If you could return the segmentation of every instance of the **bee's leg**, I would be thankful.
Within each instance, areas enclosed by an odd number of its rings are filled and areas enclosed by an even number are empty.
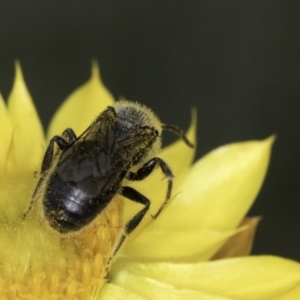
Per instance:
[[[61,151],[62,151],[69,147],[71,143],[72,143],[76,140],[76,136],[74,132],[71,128],[67,128],[62,134],[62,137],[57,135],[52,138],[46,151],[43,160],[41,170],[41,174],[42,174],[49,169],[53,160],[54,152],[54,144],[56,143]]]
[[[72,130],[74,129],[68,128],[64,130],[62,134],[62,137],[70,144],[74,142],[77,138],[77,137],[74,131]]]
[[[126,187],[122,187],[121,194],[122,195],[126,198],[140,204],[144,205],[144,208],[142,209],[137,213],[127,222],[125,226],[124,231],[113,252],[114,256],[119,249],[128,235],[137,227],[144,217],[146,213],[149,209],[151,204],[150,200],[140,193],[131,187],[125,186]]]
[[[161,159],[157,157],[154,157],[142,166],[136,173],[130,172],[128,173],[127,178],[128,179],[133,181],[137,181],[142,180],[149,176],[158,165],[167,178],[168,182],[168,184],[166,196],[164,201],[156,213],[152,216],[154,219],[157,218],[170,199],[173,185],[173,180],[174,176],[169,166]]]
[[[73,130],[69,128],[64,131],[62,135],[63,137],[58,136],[54,136],[50,141],[45,153],[42,163],[41,170],[41,176],[34,192],[30,203],[27,210],[26,211],[23,215],[23,219],[25,219],[29,213],[32,208],[37,194],[42,183],[44,179],[44,176],[47,171],[51,166],[53,160],[54,154],[54,144],[56,143],[61,151],[66,149],[72,143],[76,140],[76,136]]]
[[[151,203],[149,199],[144,196],[131,187],[125,186],[124,188],[123,186],[120,194],[132,201],[139,203],[145,206],[144,207],[143,209],[142,209],[129,220],[125,225],[125,226],[124,230],[115,247],[113,250],[112,254],[107,263],[106,271],[106,275],[105,278],[108,279],[109,277],[109,267],[112,260],[122,245],[128,235],[137,227],[144,217],[146,213],[149,209]]]

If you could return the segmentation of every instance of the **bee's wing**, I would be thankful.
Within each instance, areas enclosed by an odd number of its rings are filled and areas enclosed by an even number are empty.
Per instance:
[[[98,147],[104,150],[105,152],[110,153],[115,142],[117,126],[118,117],[115,111],[112,107],[108,107],[107,109],[100,114],[97,118],[78,138],[78,142],[85,151],[89,151],[93,146]]]

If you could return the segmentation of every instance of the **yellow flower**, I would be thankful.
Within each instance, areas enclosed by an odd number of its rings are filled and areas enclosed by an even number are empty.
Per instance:
[[[24,82],[20,67],[17,63],[14,85],[6,106],[0,97],[0,217],[0,299],[186,299],[220,300],[239,299],[300,299],[300,267],[298,263],[278,257],[266,256],[224,258],[232,255],[223,247],[226,242],[239,234],[251,232],[251,222],[239,226],[257,194],[263,181],[267,168],[273,139],[232,144],[216,149],[191,166],[195,150],[187,147],[181,140],[162,150],[160,155],[171,167],[176,176],[172,202],[156,221],[148,214],[143,222],[127,240],[112,263],[109,281],[105,279],[107,265],[125,220],[131,217],[140,207],[117,196],[94,222],[76,234],[62,235],[49,228],[43,218],[41,203],[33,203],[33,209],[24,221],[23,216],[28,207],[38,179],[38,175],[46,144],[40,122]],[[68,98],[53,118],[48,133],[48,140],[70,126],[78,134],[88,127],[93,119],[106,107],[113,104],[113,98],[101,82],[97,67],[94,63],[91,79]],[[164,198],[166,183],[162,178],[161,170],[156,170],[148,179],[131,185],[152,200],[151,213],[155,212]],[[195,115],[187,135],[195,143]]]

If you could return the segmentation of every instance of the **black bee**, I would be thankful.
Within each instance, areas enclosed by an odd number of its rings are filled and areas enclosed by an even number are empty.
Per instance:
[[[54,136],[51,140],[44,156],[41,169],[41,177],[34,193],[32,202],[25,216],[28,214],[37,195],[41,195],[44,215],[51,227],[61,233],[78,231],[91,222],[99,215],[118,193],[133,201],[145,206],[125,224],[124,233],[116,250],[120,247],[126,236],[132,232],[139,224],[150,207],[150,200],[131,187],[122,185],[123,179],[135,181],[143,180],[152,173],[155,168],[159,166],[167,178],[168,182],[166,197],[159,209],[152,217],[156,218],[170,199],[174,175],[166,163],[154,155],[160,150],[162,130],[168,130],[177,134],[188,146],[193,147],[179,128],[171,125],[162,124],[150,109],[136,103],[125,101],[119,101],[114,106],[110,106],[98,116],[94,122],[78,138],[71,128],[66,129],[61,136]],[[132,172],[133,166],[138,168],[136,172]],[[57,151],[53,148],[56,143],[58,147]]]

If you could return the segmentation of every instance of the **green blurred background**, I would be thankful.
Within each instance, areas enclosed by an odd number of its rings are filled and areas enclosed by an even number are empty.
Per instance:
[[[89,78],[91,59],[96,57],[100,64],[103,81],[116,98],[121,96],[144,103],[149,106],[166,122],[187,128],[190,117],[190,108],[196,105],[199,117],[197,158],[219,145],[237,141],[265,138],[274,133],[278,135],[274,148],[270,169],[263,189],[249,214],[262,216],[253,253],[260,254],[271,253],[300,260],[300,163],[299,156],[300,110],[300,60],[300,1],[257,1],[201,0],[143,1],[138,0],[80,1],[0,1],[0,90],[5,98],[9,94],[14,74],[14,61],[17,57],[21,62],[27,84],[39,110],[45,128],[58,105],[77,87]]]

